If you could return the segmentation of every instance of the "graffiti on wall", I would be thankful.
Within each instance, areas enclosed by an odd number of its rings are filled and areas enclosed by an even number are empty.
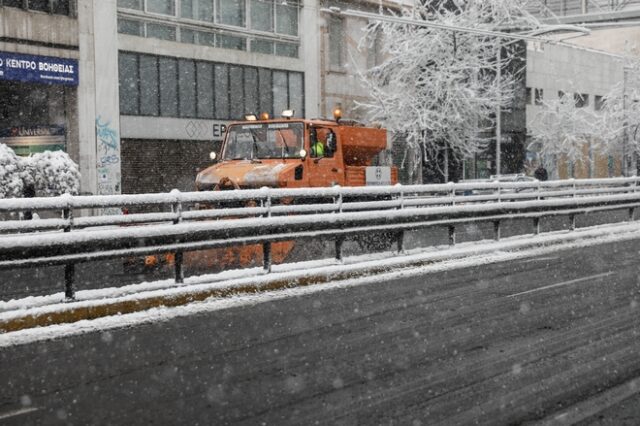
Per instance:
[[[98,151],[102,156],[99,161],[103,164],[103,159],[105,164],[114,164],[113,158],[114,156],[117,160],[119,156],[119,140],[117,132],[111,126],[111,120],[102,121],[101,116],[96,117],[96,133],[98,145]]]
[[[98,194],[103,195],[119,194],[121,192],[120,147],[120,142],[118,133],[111,125],[111,119],[104,119],[100,115],[95,119],[97,148],[97,174],[98,180],[97,184]],[[104,214],[120,214],[119,210],[105,211]]]

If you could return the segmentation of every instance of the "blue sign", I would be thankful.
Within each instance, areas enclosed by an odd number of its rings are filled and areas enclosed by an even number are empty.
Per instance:
[[[78,65],[78,61],[73,59],[17,54],[17,53],[0,52],[0,80],[6,80],[48,84],[56,84],[70,86],[77,86],[79,81]]]

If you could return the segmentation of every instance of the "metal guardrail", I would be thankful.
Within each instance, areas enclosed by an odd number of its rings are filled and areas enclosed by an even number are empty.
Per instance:
[[[534,234],[540,233],[540,218],[561,215],[569,216],[571,229],[575,229],[575,215],[588,212],[628,208],[630,221],[634,219],[636,208],[640,206],[639,178],[626,178],[532,182],[475,182],[433,185],[377,187],[346,187],[287,189],[234,190],[230,191],[150,194],[105,196],[64,196],[52,198],[12,199],[0,200],[0,215],[8,216],[0,225],[0,269],[48,265],[65,265],[66,298],[73,300],[75,291],[74,286],[75,264],[86,261],[173,252],[175,256],[175,281],[183,282],[183,253],[187,251],[247,244],[262,244],[264,270],[271,270],[271,243],[309,238],[327,238],[335,240],[336,259],[341,259],[344,240],[365,233],[385,232],[393,235],[398,250],[403,251],[405,231],[437,226],[447,226],[451,245],[455,244],[456,225],[473,222],[493,222],[495,239],[500,239],[501,222],[507,219],[532,218]],[[91,209],[135,207],[161,209],[157,212],[117,215],[89,214]],[[20,213],[55,211],[58,217],[19,220]]]

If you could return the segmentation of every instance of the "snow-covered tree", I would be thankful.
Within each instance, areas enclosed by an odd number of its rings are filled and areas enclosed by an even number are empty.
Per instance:
[[[544,101],[541,110],[535,118],[529,130],[535,142],[539,143],[541,154],[547,158],[562,155],[568,160],[575,163],[585,161],[583,148],[588,144],[591,151],[596,154],[615,157],[630,156],[635,153],[640,155],[640,60],[629,57],[625,60],[624,79],[613,86],[610,90],[594,108],[580,108],[575,106],[576,100],[573,93],[563,95],[559,100]]]
[[[21,160],[18,156],[16,156],[13,150],[4,144],[0,144],[0,198],[9,198],[22,196],[24,186],[23,177],[23,170]]]
[[[624,79],[616,84],[604,97],[600,126],[602,130],[601,135],[604,142],[603,152],[610,155],[623,155],[640,154],[640,59],[629,57],[625,60]]]
[[[602,115],[590,108],[581,108],[576,106],[576,100],[573,93],[561,95],[560,99],[543,101],[541,108],[534,119],[529,130],[534,142],[539,145],[539,153],[545,158],[550,159],[563,155],[569,162],[580,162],[584,160],[584,146],[590,143],[590,149],[597,153],[603,151],[606,144],[603,138],[602,125],[603,127]]]
[[[42,153],[37,153],[24,159],[27,163],[27,168],[35,186],[36,193],[40,196],[54,196],[68,193],[74,195],[79,192],[80,174],[78,166],[65,151],[46,151]]]
[[[23,197],[25,187],[33,187],[37,196],[51,196],[60,195],[65,193],[78,194],[80,183],[80,175],[78,165],[71,159],[67,153],[60,151],[47,151],[27,157],[16,156],[12,149],[0,143],[0,198]]]
[[[518,44],[505,39],[442,28],[424,27],[405,23],[377,22],[369,25],[364,43],[382,32],[382,53],[386,60],[381,64],[361,73],[363,82],[371,94],[371,101],[360,103],[370,120],[380,122],[390,131],[406,134],[411,147],[424,150],[425,154],[433,153],[445,148],[458,158],[467,158],[484,149],[489,141],[486,135],[495,126],[495,114],[498,107],[508,109],[514,96],[515,71],[507,66],[513,57]],[[515,28],[520,30],[537,28],[538,21],[524,11],[525,0],[493,0],[475,1],[451,0],[441,1],[415,2],[417,7],[403,10],[402,17],[449,26],[498,31]],[[495,77],[499,65],[501,70],[500,80]],[[497,49],[501,49],[499,63]]]

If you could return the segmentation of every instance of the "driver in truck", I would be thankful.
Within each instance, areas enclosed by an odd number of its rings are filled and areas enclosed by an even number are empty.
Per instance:
[[[312,127],[310,130],[311,153],[311,157],[323,157],[325,152],[324,144],[318,137],[316,129]]]

